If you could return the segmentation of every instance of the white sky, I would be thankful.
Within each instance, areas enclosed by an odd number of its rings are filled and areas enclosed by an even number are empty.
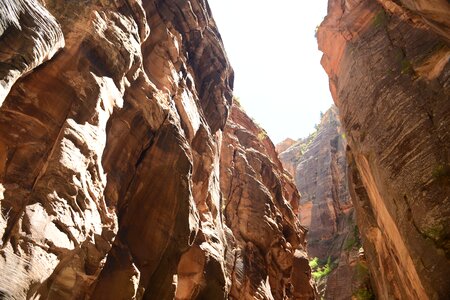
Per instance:
[[[309,1],[287,0],[270,1],[266,0],[208,0],[214,17],[222,37],[229,58],[235,73],[234,94],[239,97],[242,105],[249,115],[255,119],[268,133],[275,144],[288,137],[295,139],[306,136],[313,131],[314,125],[320,121],[320,111],[324,112],[331,106],[332,101],[328,85],[328,78],[320,64],[321,52],[317,50],[317,42],[314,36],[316,27],[326,14],[327,0],[313,0]]]

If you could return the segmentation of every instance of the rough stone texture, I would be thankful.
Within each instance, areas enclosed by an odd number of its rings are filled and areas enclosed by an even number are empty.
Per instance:
[[[0,107],[9,92],[13,84],[22,76],[52,57],[60,48],[64,47],[64,41],[63,34],[60,27],[54,17],[36,0],[3,0],[0,5]]]
[[[295,186],[286,180],[270,140],[254,146],[266,150],[259,155],[244,147],[253,163],[246,169],[222,166],[232,162],[221,156],[222,137],[232,100],[233,74],[208,5],[206,1],[97,0],[77,1],[51,0],[39,2],[35,0],[7,1],[0,2],[0,81],[0,231],[2,239],[0,253],[0,299],[224,299],[238,291],[250,298],[260,292],[262,299],[312,299],[314,295],[304,247],[304,232],[285,198],[297,204]],[[221,182],[221,172],[227,168],[241,172],[242,178],[253,178],[256,169],[260,175],[247,186],[247,180],[241,183],[248,193],[241,203],[251,200],[262,211],[230,203],[240,214],[236,217],[229,216],[231,230],[224,224],[222,184],[228,196],[230,177]],[[254,277],[263,275],[265,282],[256,282]],[[275,158],[274,166],[268,157]]]
[[[414,23],[420,27],[420,23],[424,23],[437,33],[443,37],[448,41],[450,41],[450,3],[445,0],[401,0],[396,2],[389,0],[379,0],[383,7],[388,11]]]
[[[360,250],[359,235],[354,214],[354,210],[348,190],[347,178],[346,145],[345,136],[340,125],[337,108],[333,106],[323,115],[317,130],[308,137],[297,141],[279,154],[280,159],[287,170],[291,170],[297,187],[302,195],[300,202],[300,220],[302,225],[308,228],[307,242],[307,251],[310,258],[318,257],[319,265],[323,265],[329,260],[332,267],[332,272],[318,281],[320,294],[326,299],[348,299],[365,289],[370,293],[370,286],[367,275],[360,272],[364,262]],[[277,149],[281,149],[278,145]]]
[[[230,299],[315,299],[315,290],[311,286],[311,274],[305,249],[305,230],[300,224],[296,214],[298,207],[299,195],[290,177],[284,170],[277,156],[275,148],[265,132],[250,119],[239,106],[233,106],[230,118],[224,132],[221,161],[221,184],[223,193],[222,204],[226,224],[231,230],[234,236],[226,235],[230,245],[237,245],[227,251],[227,264],[232,281]]]
[[[220,132],[226,121],[230,104],[233,75],[207,3],[199,1],[83,1],[47,1],[45,9],[34,1],[2,2],[2,28],[1,49],[8,48],[1,65],[4,93],[15,80],[37,66],[65,43],[65,47],[49,61],[15,83],[0,108],[0,170],[2,222],[2,248],[0,289],[3,297],[20,299],[37,296],[47,299],[79,299],[89,295],[94,299],[161,299],[172,298],[187,299],[206,291],[203,275],[221,284],[206,286],[223,297],[227,291],[223,258],[225,238],[221,236],[219,170],[214,164],[219,158]],[[193,256],[198,264],[185,266]],[[199,278],[189,278],[193,272],[200,273]]]
[[[281,153],[293,145],[296,141],[290,138],[286,138],[286,139],[279,143],[275,146],[277,153]]]
[[[450,293],[450,183],[450,53],[448,40],[443,37],[448,31],[448,2],[440,1],[370,1],[330,0],[328,14],[318,31],[319,48],[324,52],[322,63],[330,78],[330,87],[335,103],[339,108],[342,124],[346,132],[349,147],[351,188],[364,247],[379,299],[446,299]],[[434,8],[421,10],[426,6]]]
[[[300,202],[300,218],[302,225],[308,227],[308,254],[312,257],[325,258],[332,255],[336,258],[336,249],[332,250],[334,241],[341,230],[345,230],[344,236],[348,235],[348,228],[338,228],[338,218],[342,218],[342,221],[352,214],[352,204],[348,193],[345,152],[346,143],[340,131],[336,108],[332,108],[324,114],[317,130],[307,138],[299,140],[289,148],[279,154],[280,159],[288,170],[294,170],[292,175],[298,188],[302,195]]]

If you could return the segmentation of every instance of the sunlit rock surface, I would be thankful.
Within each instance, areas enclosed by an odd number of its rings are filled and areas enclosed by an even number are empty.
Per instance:
[[[315,270],[323,269],[327,263],[332,272],[322,276],[318,271],[316,276],[319,286],[319,291],[325,299],[349,299],[365,291],[369,295],[371,292],[368,274],[360,247],[359,235],[353,207],[348,190],[347,179],[346,145],[345,136],[340,125],[337,108],[334,106],[322,115],[321,122],[316,127],[316,131],[305,138],[292,143],[290,147],[280,152],[279,157],[286,169],[290,171],[301,194],[300,205],[300,220],[302,225],[308,228],[307,243],[307,250]],[[277,145],[277,149],[284,149]]]
[[[34,69],[45,61],[53,57],[54,54],[64,46],[64,39],[62,31],[58,23],[52,15],[36,0],[3,0],[0,4],[0,34],[1,38],[0,49],[0,107],[9,92],[13,84],[21,77]]]
[[[64,1],[7,0],[0,3],[0,202],[1,214],[0,299],[19,299],[314,299],[305,250],[304,231],[296,217],[298,194],[292,182],[286,178],[273,146],[267,138],[259,140],[248,118],[241,112],[227,123],[232,101],[233,74],[208,5],[205,1],[142,1],[138,0]],[[235,194],[237,185],[245,194]]]
[[[450,220],[450,77],[448,33],[449,1],[368,1],[330,0],[328,14],[318,31],[319,48],[324,52],[322,63],[330,78],[330,87],[335,103],[339,108],[342,125],[346,132],[349,149],[350,179],[350,188],[364,247],[379,299],[446,299],[450,293],[450,244],[449,240]]]

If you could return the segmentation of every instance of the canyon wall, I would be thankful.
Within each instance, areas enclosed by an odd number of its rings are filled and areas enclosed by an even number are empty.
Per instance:
[[[221,167],[222,207],[226,224],[234,235],[229,238],[229,245],[233,245],[231,273],[233,282],[230,295],[232,299],[271,299],[270,288],[274,299],[316,299],[316,293],[310,282],[311,274],[305,244],[305,230],[301,225],[297,216],[300,196],[291,178],[283,168],[272,143],[266,133],[248,117],[238,105],[232,107],[231,115],[226,125],[222,144]]]
[[[332,96],[339,109],[342,125],[345,130],[348,144],[349,184],[365,251],[374,281],[376,293],[379,299],[447,299],[450,294],[450,181],[450,59],[449,36],[450,4],[446,1],[407,1],[329,0],[328,14],[318,31],[319,48],[324,52],[322,64],[329,76]]]
[[[298,193],[284,172],[272,144],[241,110],[233,109],[232,118],[228,120],[232,103],[233,71],[230,66],[208,4],[204,1],[97,0],[73,1],[6,0],[0,3],[0,229],[1,236],[0,263],[0,299],[314,299],[304,241],[305,233],[296,216]]]
[[[354,210],[348,189],[346,151],[346,139],[339,122],[337,108],[334,106],[322,115],[321,122],[316,126],[316,130],[306,138],[295,141],[288,139],[278,145],[279,157],[286,169],[290,171],[295,180],[296,185],[302,195],[300,201],[300,220],[302,225],[308,228],[307,243],[307,251],[311,260],[315,277],[319,286],[319,291],[325,299],[348,299],[363,294],[368,295],[372,294],[366,264],[360,242],[358,229],[356,223]],[[320,272],[320,268],[330,268],[326,271]]]

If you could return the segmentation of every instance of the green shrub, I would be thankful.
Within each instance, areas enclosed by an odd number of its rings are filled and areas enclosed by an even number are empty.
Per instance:
[[[437,241],[441,239],[445,236],[445,233],[444,226],[440,224],[438,224],[431,226],[427,227],[424,231],[425,236],[434,240]]]
[[[317,135],[318,133],[319,127],[316,123],[315,127],[315,131],[308,135],[308,137],[302,141],[302,143],[300,146],[300,154],[302,155],[308,150],[310,146],[313,142]]]
[[[263,141],[267,136],[266,132],[262,131],[260,131],[257,136],[257,138],[259,141]]]
[[[356,239],[353,237],[348,238],[345,242],[344,246],[344,250],[349,250],[353,248],[356,244]]]
[[[353,228],[353,233],[351,237],[347,238],[347,239],[344,244],[344,250],[349,250],[353,248],[353,247],[360,248],[361,246],[361,241],[359,235],[359,230],[356,224]]]
[[[411,62],[405,58],[401,60],[401,73],[404,74],[408,74],[412,72],[413,70]]]
[[[315,281],[319,281],[322,278],[330,274],[335,267],[335,264],[331,262],[331,257],[328,257],[326,264],[324,266],[315,268],[315,271],[312,272],[312,275]],[[319,264],[320,266],[320,262],[319,260]]]
[[[319,260],[318,257],[314,257],[313,259],[309,261],[309,265],[311,269],[315,269],[317,268],[319,264]]]
[[[361,280],[365,278],[369,275],[369,271],[367,267],[364,263],[360,262],[359,261],[356,265],[355,272],[356,278],[359,280]]]
[[[445,181],[450,179],[450,165],[444,164],[446,165],[440,164],[442,165],[439,165],[433,170],[432,174],[433,178],[437,181]]]
[[[377,28],[385,24],[386,24],[387,20],[387,16],[384,10],[385,9],[382,9],[374,16],[372,24]]]
[[[371,300],[375,299],[374,294],[369,290],[365,288],[361,288],[357,290],[353,295],[358,300]]]

